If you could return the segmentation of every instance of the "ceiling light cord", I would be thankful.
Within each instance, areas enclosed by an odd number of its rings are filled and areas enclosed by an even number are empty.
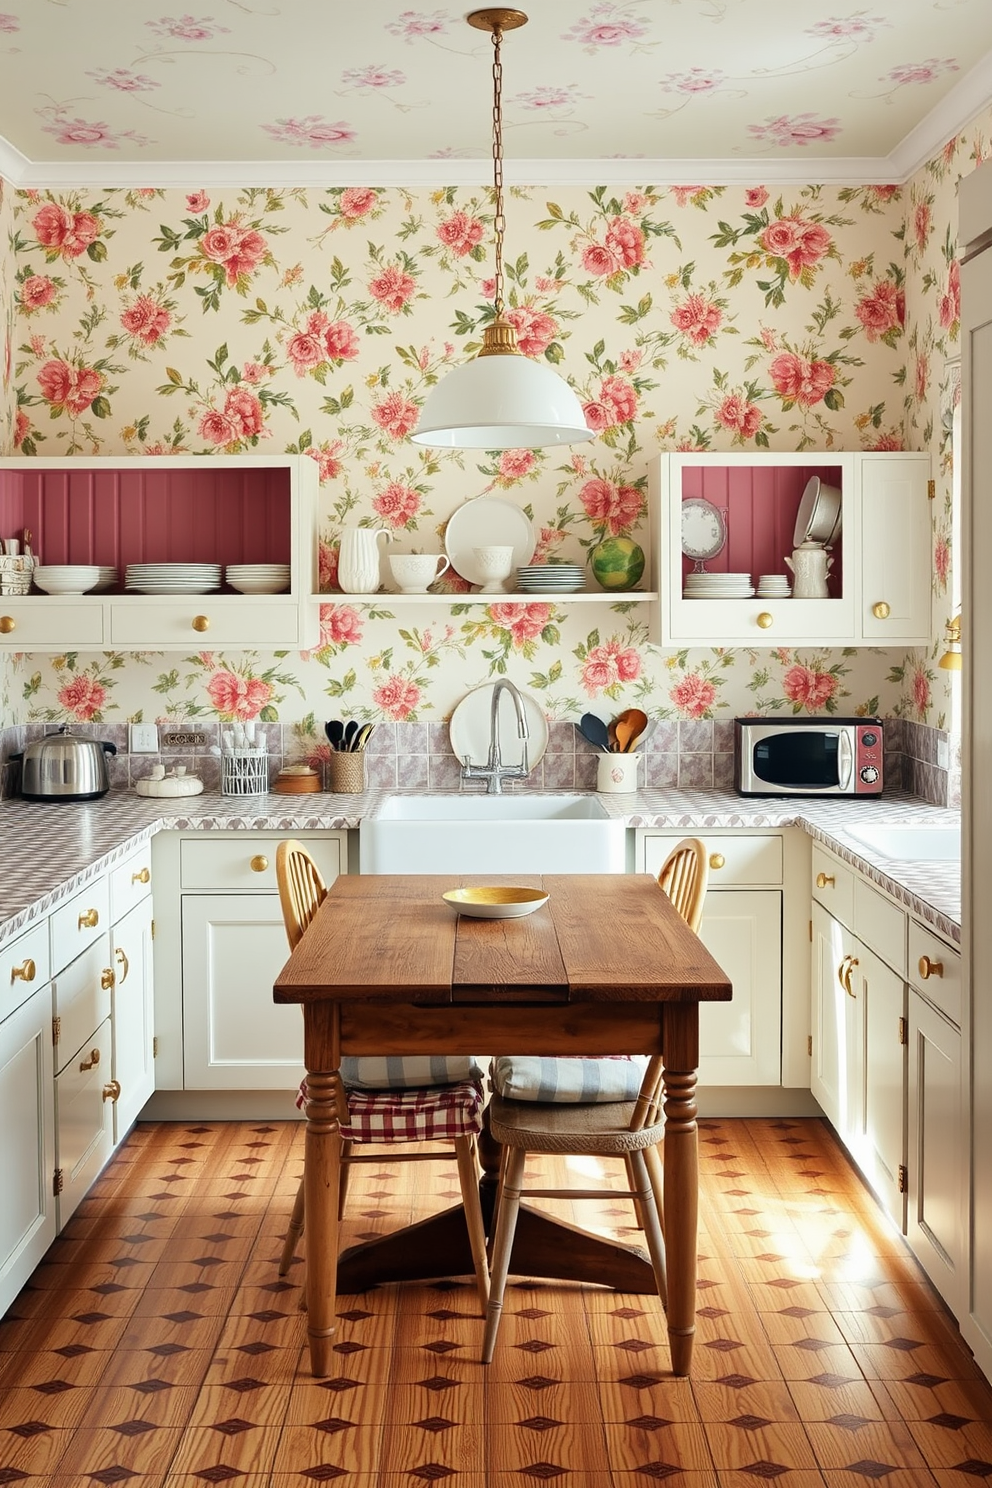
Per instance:
[[[501,55],[502,29],[497,23],[492,30],[493,60],[493,104],[492,117],[493,185],[495,210],[494,223],[495,247],[495,281],[494,306],[496,319],[502,318],[504,309],[503,280],[503,241],[505,230],[505,221],[503,201],[503,183],[502,97],[502,68]]]

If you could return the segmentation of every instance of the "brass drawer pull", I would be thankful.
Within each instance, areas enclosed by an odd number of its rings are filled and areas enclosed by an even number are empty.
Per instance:
[[[720,870],[725,866],[726,860],[724,855],[720,853],[712,853],[709,858],[709,867],[714,870]]]
[[[126,954],[122,946],[115,949],[115,956],[122,969],[119,980],[122,984],[127,978],[129,970],[129,962]]]
[[[36,964],[34,960],[30,958],[26,958],[24,962],[19,966],[15,966],[11,968],[10,977],[11,984],[19,979],[29,983],[34,980],[36,973]]]
[[[96,1048],[91,1049],[89,1059],[81,1061],[79,1067],[80,1072],[86,1072],[98,1066],[100,1061],[100,1050]]]
[[[926,955],[922,955],[919,960],[918,967],[920,976],[922,980],[928,980],[931,976],[939,978],[942,978],[944,973],[944,966],[942,961],[933,961]]]
[[[198,632],[202,633],[208,630],[210,625],[209,617],[201,614],[194,617],[191,623],[193,629]]]
[[[16,621],[12,616],[4,615],[0,617],[0,634],[11,634],[16,628]]]
[[[269,860],[265,855],[259,854],[252,857],[249,865],[252,871],[256,873],[263,873],[269,868]]]
[[[829,886],[835,886],[836,880],[834,875],[829,875],[823,872],[819,872],[816,878],[816,888],[823,889]]]
[[[104,968],[101,974],[101,988],[104,990],[111,990],[115,985],[116,979],[115,974],[112,968]]]
[[[102,1097],[104,1102],[110,1100],[115,1103],[120,1098],[121,1092],[121,1086],[119,1082],[115,1080],[110,1080],[103,1088]]]
[[[772,614],[768,612],[761,612],[757,617],[757,624],[759,628],[768,629],[772,627],[774,623],[774,619]]]
[[[891,612],[889,604],[884,601],[879,601],[872,605],[872,614],[876,619],[883,620],[888,619]]]
[[[145,865],[139,872],[132,874],[131,879],[132,884],[136,883],[147,884],[150,882],[150,869]]]
[[[89,928],[96,928],[99,922],[99,912],[95,909],[90,909],[78,915],[77,926],[78,929]]]
[[[852,976],[853,968],[859,965],[858,959],[852,955],[845,955],[838,969],[838,977],[841,985],[848,996],[856,999],[856,994],[853,989],[852,982]]]

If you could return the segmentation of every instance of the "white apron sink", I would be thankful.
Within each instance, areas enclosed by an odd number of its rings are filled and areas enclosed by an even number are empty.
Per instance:
[[[959,826],[932,824],[908,824],[868,825],[845,828],[837,834],[839,839],[848,838],[856,845],[864,846],[879,856],[904,861],[959,861],[961,854],[961,835]]]
[[[394,795],[385,797],[377,809],[362,820],[360,831],[360,872],[369,873],[533,874],[538,873],[624,872],[626,868],[626,832],[623,819],[610,817],[600,801],[593,795]]]

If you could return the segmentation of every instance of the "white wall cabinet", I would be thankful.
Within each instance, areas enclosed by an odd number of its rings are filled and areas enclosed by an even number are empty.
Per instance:
[[[663,646],[899,645],[930,643],[930,519],[927,499],[930,461],[926,454],[807,451],[803,453],[719,454],[700,452],[660,455],[649,471],[652,504],[660,509],[656,563],[661,593],[658,631],[651,638]],[[762,572],[789,575],[784,559],[792,554],[797,507],[807,478],[815,476],[842,491],[842,531],[835,547],[830,599],[684,599],[684,562],[681,547],[682,502],[688,497],[701,497],[726,515],[727,546],[705,564],[710,570],[749,573],[753,584]]]
[[[0,647],[23,652],[64,652],[67,648],[186,649],[206,644],[306,649],[318,640],[318,609],[311,596],[316,586],[316,497],[318,474],[315,462],[302,455],[94,457],[66,461],[53,458],[0,458],[0,529],[8,533],[29,529],[45,563],[115,566],[119,582],[110,592],[54,597],[36,590],[25,597],[0,597]],[[196,595],[124,593],[125,569],[129,563],[172,563],[187,561],[227,564],[270,562],[288,563],[292,579],[287,594],[245,596],[226,586],[221,592]]]

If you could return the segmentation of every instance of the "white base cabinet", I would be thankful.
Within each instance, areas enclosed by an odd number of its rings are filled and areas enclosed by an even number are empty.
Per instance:
[[[55,1159],[55,1125],[52,1042],[52,992],[47,982],[0,1023],[0,1196],[0,1311],[1,1315],[33,1272],[56,1235],[56,1202],[53,1190]]]
[[[59,1228],[63,1227],[112,1155],[114,1145],[113,1102],[107,1094],[108,1075],[112,1061],[111,1021],[109,1015],[65,1064],[55,1080],[57,1129],[57,1180]]]
[[[152,961],[152,900],[148,895],[112,927],[114,985],[112,991],[113,1037],[113,1079],[120,1091],[113,1103],[115,1146],[133,1125],[155,1088],[154,1055],[154,1015]]]

